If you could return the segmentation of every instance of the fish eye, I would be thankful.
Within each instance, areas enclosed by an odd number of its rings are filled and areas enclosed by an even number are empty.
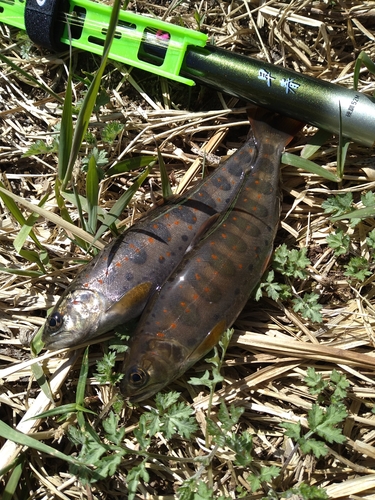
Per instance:
[[[60,329],[63,324],[63,317],[60,312],[55,311],[51,316],[48,323],[51,330],[56,331]]]
[[[133,367],[129,372],[128,378],[130,383],[136,387],[141,387],[147,383],[149,377],[147,373],[142,369],[137,367]]]

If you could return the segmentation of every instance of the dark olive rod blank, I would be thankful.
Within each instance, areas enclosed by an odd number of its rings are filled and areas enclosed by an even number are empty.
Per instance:
[[[121,9],[110,51],[109,58],[191,86],[197,82],[326,130],[337,135],[341,132],[343,136],[366,146],[373,146],[375,141],[375,100],[361,93],[252,58],[244,56],[209,45],[205,34]],[[66,44],[101,55],[112,11],[110,6],[88,0],[11,0],[0,0],[0,21],[25,30],[33,42],[41,46],[59,50]]]
[[[185,60],[184,72],[196,81],[219,90],[244,99],[331,132],[337,135],[340,129],[340,109],[342,122],[342,135],[347,137],[354,141],[367,146],[373,146],[375,141],[375,101],[362,93],[353,91],[344,87],[303,75],[299,73],[252,58],[246,57],[211,46],[204,48],[193,48],[188,50]]]

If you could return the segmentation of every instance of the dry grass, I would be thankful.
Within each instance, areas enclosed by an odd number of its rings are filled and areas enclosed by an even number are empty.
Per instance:
[[[295,283],[296,292],[315,290],[323,306],[323,324],[311,324],[293,312],[291,302],[277,303],[270,300],[250,301],[235,324],[236,330],[225,359],[224,383],[214,396],[212,413],[220,400],[246,408],[237,429],[249,429],[254,437],[254,466],[275,465],[286,467],[276,486],[279,493],[302,482],[326,488],[329,498],[375,499],[375,416],[373,412],[375,363],[373,330],[375,322],[373,277],[352,286],[343,274],[342,262],[325,243],[333,225],[320,206],[331,194],[352,191],[357,202],[360,194],[374,189],[374,151],[354,144],[350,148],[341,186],[289,166],[283,169],[284,202],[277,244],[284,242],[290,247],[307,247],[311,263],[308,279]],[[30,352],[22,341],[42,327],[48,310],[74,277],[85,254],[69,240],[69,228],[62,227],[53,190],[57,165],[56,153],[23,158],[23,154],[40,138],[50,144],[61,116],[61,103],[25,80],[4,64],[0,65],[0,167],[4,186],[24,200],[37,204],[47,192],[50,220],[40,217],[34,225],[35,234],[48,252],[50,265],[45,274],[36,277],[0,272],[0,411],[2,421],[54,446],[68,454],[75,452],[64,434],[66,425],[53,420],[28,420],[50,406],[49,400],[41,391],[31,372]],[[232,0],[228,2],[186,2],[172,9],[168,1],[153,6],[140,0],[128,6],[140,12],[149,11],[174,23],[180,16],[187,27],[195,28],[194,12],[199,10],[203,30],[215,38],[217,45],[349,87],[353,85],[353,68],[360,50],[375,58],[375,2],[346,1],[313,3],[302,0],[293,0],[289,3]],[[189,95],[185,87],[133,70],[129,79],[124,69],[110,64],[103,83],[110,100],[92,119],[90,130],[98,148],[107,151],[109,165],[119,158],[155,154],[157,145],[162,151],[175,192],[179,192],[199,176],[203,148],[220,158],[243,142],[248,128],[243,104],[205,89],[194,88]],[[346,402],[349,414],[342,429],[347,439],[343,445],[330,445],[328,456],[318,459],[298,451],[291,455],[294,444],[279,425],[283,421],[298,421],[306,429],[306,416],[315,399],[309,392],[303,379],[311,365],[327,379],[334,368],[344,373],[351,384]],[[126,498],[126,472],[131,469],[133,457],[123,461],[114,477],[86,487],[70,475],[66,464],[28,448],[17,498]],[[151,480],[140,484],[137,499],[173,498],[178,484],[195,473],[195,464],[178,461],[178,457],[191,458],[204,453],[201,436],[190,441],[157,439],[151,451],[176,457],[176,461],[149,460],[147,464]],[[12,61],[63,97],[65,88],[67,53],[55,55],[35,48],[14,30],[0,25],[0,51]],[[81,349],[43,354],[37,359],[51,379],[51,387],[58,405],[74,402]],[[248,491],[248,498],[262,498],[268,490],[253,495],[246,480],[249,470],[234,466],[230,450],[220,449],[204,479],[211,482],[216,497],[223,493],[235,499],[238,484]],[[38,267],[15,252],[13,242],[21,228],[1,201],[0,267],[38,272]],[[91,368],[86,394],[87,406],[104,417],[116,389],[96,383],[94,364],[106,347],[102,338],[90,351],[89,359]],[[204,436],[209,400],[206,390],[186,384],[189,374],[172,385],[192,405]],[[104,180],[101,184],[101,206],[107,210],[133,181],[134,174]],[[149,184],[144,184],[121,219],[120,227],[126,227],[152,206]],[[371,258],[365,236],[375,225],[369,218],[350,230],[345,222],[340,226],[350,233],[353,253]],[[128,447],[138,447],[133,432],[144,409],[124,406],[121,416]],[[313,161],[332,169],[336,166],[337,139],[330,139],[318,151]],[[123,132],[111,146],[100,141],[104,125],[113,120],[124,124]],[[78,52],[74,54],[74,74],[95,70],[98,59]],[[20,448],[9,441],[1,441],[0,469],[22,453]],[[375,91],[374,77],[365,70],[361,72],[360,89],[369,94]],[[302,140],[288,151],[299,152],[313,131],[307,126]],[[84,195],[83,174],[77,166],[75,177],[78,191]],[[208,367],[204,360],[189,372],[195,375]],[[82,97],[83,85],[75,78],[76,99]],[[157,191],[161,178],[156,167],[152,175]],[[77,209],[69,207],[71,218],[77,222]],[[19,207],[26,217],[31,213],[20,202]],[[94,145],[87,142],[82,159]],[[35,250],[34,242],[28,240],[27,249]],[[3,476],[0,491],[10,477]],[[100,435],[100,418],[95,424]]]

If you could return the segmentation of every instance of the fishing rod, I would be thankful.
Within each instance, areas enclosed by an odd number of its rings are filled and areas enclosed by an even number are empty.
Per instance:
[[[307,76],[269,63],[221,49],[208,43],[208,35],[153,18],[121,10],[109,54],[109,58],[173,80],[188,85],[193,85],[197,82],[318,127],[337,135],[341,132],[343,136],[365,146],[373,146],[375,142],[375,100],[365,94],[334,84]],[[8,0],[0,0],[0,22],[25,30],[32,41],[36,44],[59,52],[67,45],[97,54],[102,54],[111,14],[111,7],[88,0]]]

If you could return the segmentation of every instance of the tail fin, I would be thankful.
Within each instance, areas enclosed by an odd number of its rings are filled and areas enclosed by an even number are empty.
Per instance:
[[[252,128],[252,133],[257,143],[261,142],[263,137],[272,135],[284,147],[289,144],[294,137],[302,128],[305,124],[304,123],[282,115],[273,113],[274,112],[252,105],[247,108],[248,117]]]

